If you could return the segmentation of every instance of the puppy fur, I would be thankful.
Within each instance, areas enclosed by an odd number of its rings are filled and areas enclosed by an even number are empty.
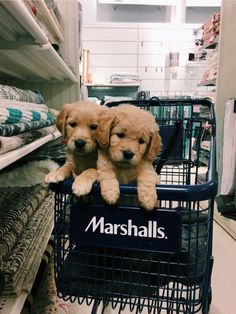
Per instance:
[[[98,174],[98,179],[101,189],[101,194],[108,204],[114,204],[118,201],[120,193],[119,184],[136,183],[139,202],[146,210],[152,210],[157,204],[157,200],[156,185],[159,181],[158,176],[154,169],[152,164],[160,150],[162,145],[158,127],[152,114],[133,105],[127,104],[113,107],[102,114],[97,133],[97,138],[101,148],[99,151],[97,166]]]
[[[75,179],[72,187],[73,193],[79,196],[88,194],[91,191],[93,183],[97,180],[97,174],[96,165],[98,154],[98,147],[96,138],[96,134],[98,126],[100,113],[104,110],[104,107],[98,105],[90,102],[83,102],[85,101],[71,104],[67,104],[63,106],[61,111],[57,117],[56,123],[58,130],[62,133],[67,145],[67,156],[65,164],[63,166],[48,174],[45,178],[45,183],[59,182],[69,177],[73,177]]]

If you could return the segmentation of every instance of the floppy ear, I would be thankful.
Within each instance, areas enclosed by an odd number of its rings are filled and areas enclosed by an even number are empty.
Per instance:
[[[57,117],[56,121],[56,125],[58,129],[62,134],[64,139],[66,139],[66,123],[68,112],[70,112],[70,110],[72,110],[73,105],[71,104],[64,104],[60,112]]]
[[[109,146],[110,140],[110,133],[114,119],[114,116],[110,109],[104,111],[100,114],[98,126],[96,134],[97,138],[97,140],[100,146],[103,147]]]
[[[156,158],[161,149],[162,145],[161,137],[160,136],[158,131],[157,130],[151,135],[151,139],[148,152],[147,153],[147,159],[151,161],[154,161]]]

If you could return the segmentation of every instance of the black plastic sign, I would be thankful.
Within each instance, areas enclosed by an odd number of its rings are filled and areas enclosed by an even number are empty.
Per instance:
[[[71,214],[70,235],[72,241],[79,244],[92,246],[142,250],[169,253],[178,253],[180,246],[181,218],[179,213],[174,210],[165,210],[157,209],[151,212],[148,212],[136,207],[133,208],[121,206],[108,206],[101,204],[84,203],[76,202],[71,205]]]

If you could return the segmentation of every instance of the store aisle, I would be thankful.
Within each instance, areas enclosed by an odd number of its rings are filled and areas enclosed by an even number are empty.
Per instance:
[[[236,257],[236,241],[230,236],[216,223],[214,223],[213,256],[214,254],[214,266],[212,278],[212,282],[213,298],[209,314],[235,314],[236,310],[236,263],[235,265]],[[91,307],[84,305],[78,306],[76,303],[71,305],[70,310],[70,314],[91,314]],[[108,307],[103,314],[117,314],[118,312]],[[128,309],[121,314],[129,314],[131,313]],[[143,314],[147,314],[147,312],[143,310]],[[97,314],[100,314],[99,310]]]
[[[230,236],[216,223],[215,222],[214,226],[213,253],[215,262],[213,271],[212,280],[213,298],[210,313],[208,314],[235,314],[236,310],[236,248],[236,241]]]

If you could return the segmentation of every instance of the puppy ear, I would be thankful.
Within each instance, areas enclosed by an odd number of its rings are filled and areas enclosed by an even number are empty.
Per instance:
[[[157,130],[151,135],[151,139],[148,152],[147,155],[148,160],[153,161],[155,160],[157,156],[161,149],[162,145],[161,137],[160,136],[158,131]]]
[[[100,146],[103,147],[109,146],[110,140],[110,133],[114,119],[114,117],[111,111],[111,109],[108,109],[100,113],[99,121],[98,126],[97,133],[96,131],[97,140]]]
[[[67,104],[63,106],[60,112],[57,117],[56,121],[56,125],[58,129],[62,134],[64,139],[66,139],[66,123],[68,112],[70,111],[72,104]]]

